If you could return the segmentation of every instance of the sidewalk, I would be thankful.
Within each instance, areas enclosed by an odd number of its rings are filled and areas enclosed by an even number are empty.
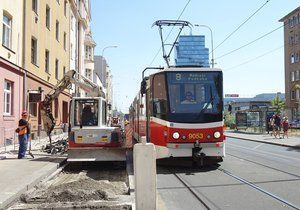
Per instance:
[[[49,176],[57,170],[66,160],[66,155],[51,155],[40,151],[41,146],[47,143],[47,138],[33,141],[32,152],[35,157],[34,159],[27,154],[25,159],[17,159],[18,147],[16,147],[16,150],[13,150],[13,145],[6,148],[6,152],[0,149],[0,156],[4,159],[0,159],[0,209],[4,209],[20,196],[24,192],[35,185],[40,181]],[[52,140],[58,139],[64,136],[66,134],[62,134],[55,136],[53,136]]]
[[[244,140],[248,140],[258,142],[266,143],[270,144],[283,146],[290,147],[298,149],[300,149],[300,138],[292,136],[292,137],[281,139],[277,139],[273,136],[271,136],[268,134],[262,134],[250,133],[239,131],[234,131],[228,130],[230,131],[225,131],[225,135],[228,137],[232,138],[236,138]]]

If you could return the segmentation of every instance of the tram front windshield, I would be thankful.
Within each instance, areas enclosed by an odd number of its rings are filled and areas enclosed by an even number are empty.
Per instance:
[[[193,123],[197,123],[212,122],[222,121],[222,117],[223,103],[222,97],[223,93],[222,88],[223,87],[222,80],[222,72],[218,72],[214,71],[210,72],[207,71],[203,72],[168,72],[167,75],[168,95],[169,103],[169,120],[172,122]]]

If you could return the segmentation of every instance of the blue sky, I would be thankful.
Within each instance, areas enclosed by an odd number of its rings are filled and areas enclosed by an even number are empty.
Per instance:
[[[114,94],[115,106],[126,113],[138,90],[141,79],[141,71],[148,66],[166,66],[161,53],[154,59],[161,45],[160,39],[157,27],[151,27],[156,20],[165,19],[172,19],[176,20],[189,0],[153,0],[149,1],[133,0],[91,0],[92,18],[92,29],[93,37],[97,44],[95,51],[95,55],[101,55],[104,47],[117,44],[118,48],[109,48],[104,51],[104,56],[107,60],[113,74]],[[217,58],[283,25],[278,20],[299,6],[299,0],[270,0],[264,7],[234,34],[214,51],[215,66],[224,70],[224,94],[238,94],[242,97],[250,97],[261,93],[284,92],[284,51],[283,28],[279,29],[262,39],[231,54],[218,59]],[[219,0],[211,1],[191,0],[180,19],[189,21],[193,24],[202,24],[210,26],[213,31],[213,39],[215,47],[219,44],[244,21],[266,2],[266,0],[250,0],[246,1],[236,0]],[[193,27],[193,35],[206,35],[206,47],[210,48],[210,34],[208,29],[201,27]],[[173,42],[172,37],[178,33],[174,28],[168,41]],[[168,34],[171,28],[167,28],[164,34]],[[187,29],[181,34],[190,34]],[[262,57],[256,58],[271,51],[272,52]],[[240,65],[250,60],[254,61]]]

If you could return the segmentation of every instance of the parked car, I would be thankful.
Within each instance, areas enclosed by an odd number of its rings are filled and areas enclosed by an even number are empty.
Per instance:
[[[296,119],[292,120],[290,123],[289,121],[289,126],[295,128],[300,128],[300,119]]]

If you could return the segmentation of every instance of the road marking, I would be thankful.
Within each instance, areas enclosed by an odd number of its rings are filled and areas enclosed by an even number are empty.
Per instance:
[[[294,160],[295,160],[299,161],[300,159],[298,158],[294,158],[283,155],[275,154],[277,153],[268,152],[260,150],[256,150],[250,149],[251,150],[259,152],[264,153],[267,155],[267,154],[271,154],[271,155],[280,157],[289,159]],[[228,143],[227,142],[227,146],[228,144],[233,147],[240,148],[247,150],[249,150],[249,148],[241,146],[235,145]]]
[[[253,148],[252,150],[255,150],[264,144],[265,143],[262,143],[258,145]]]

